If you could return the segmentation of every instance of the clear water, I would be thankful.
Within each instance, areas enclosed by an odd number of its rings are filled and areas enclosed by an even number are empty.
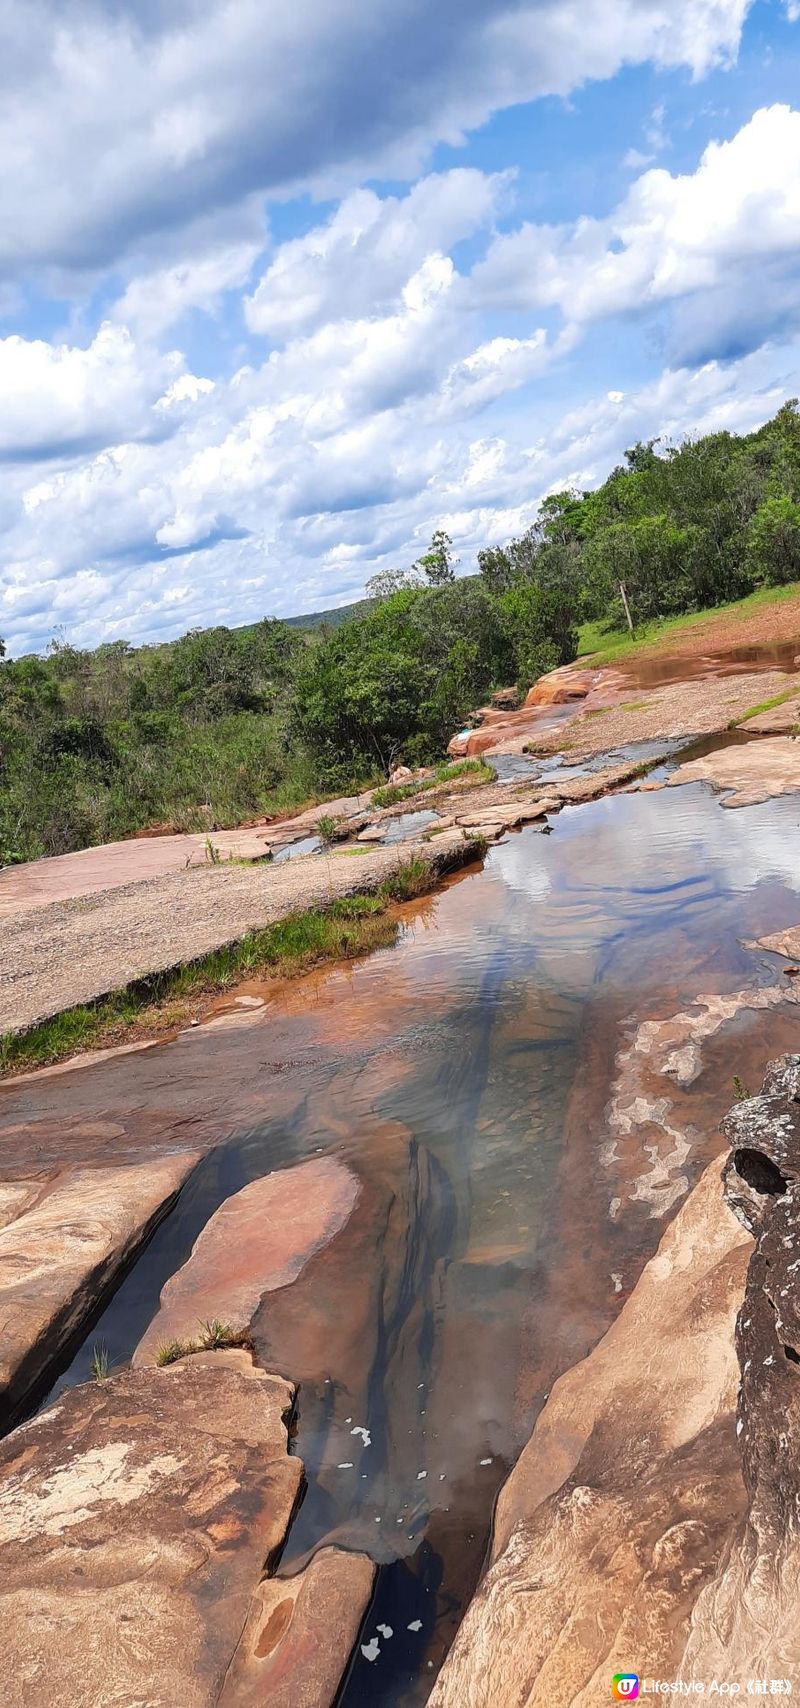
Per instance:
[[[291,1573],[325,1540],[369,1551],[381,1569],[364,1641],[385,1621],[394,1632],[373,1663],[358,1649],[342,1700],[346,1708],[411,1708],[424,1703],[481,1570],[497,1489],[520,1451],[555,1376],[597,1343],[658,1241],[667,1216],[718,1146],[718,1120],[731,1100],[733,1075],[756,1084],[767,1057],[796,1044],[798,1013],[779,961],[743,944],[800,918],[800,796],[729,814],[701,784],[650,795],[622,795],[562,812],[549,839],[527,830],[492,849],[484,866],[402,912],[398,947],[285,986],[264,1010],[187,1033],[165,1046],[4,1090],[1,1097],[17,1160],[88,1154],[125,1160],[167,1148],[208,1147],[208,1155],[77,1354],[64,1382],[86,1379],[94,1341],[103,1340],[114,1363],[129,1357],[156,1307],[159,1291],[219,1202],[250,1179],[320,1153],[341,1157],[360,1176],[362,1196],[351,1223],[291,1287],[269,1297],[253,1325],[259,1356],[301,1381],[296,1449],[306,1464],[308,1489],[280,1569]],[[662,1098],[662,1115],[622,1144],[609,1145],[609,1110],[625,1093],[637,1024],[695,1009],[697,995],[775,989],[774,1007],[742,1011],[706,1039],[692,1083],[637,1081],[638,1094]],[[668,1127],[683,1133],[687,1152],[677,1160]],[[350,1434],[355,1425],[369,1429],[371,1445]]]

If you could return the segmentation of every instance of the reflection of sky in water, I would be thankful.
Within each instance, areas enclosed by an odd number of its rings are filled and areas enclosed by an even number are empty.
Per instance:
[[[397,947],[285,986],[262,1013],[228,1029],[191,1031],[176,1044],[7,1091],[27,1126],[49,1105],[62,1135],[67,1117],[118,1119],[134,1130],[149,1117],[157,1132],[200,1111],[234,1139],[207,1159],[89,1336],[66,1379],[86,1379],[94,1340],[105,1341],[114,1359],[129,1355],[155,1307],[159,1286],[187,1256],[202,1224],[226,1195],[271,1168],[327,1151],[351,1161],[376,1195],[374,1244],[352,1245],[353,1271],[341,1279],[342,1321],[374,1285],[375,1313],[364,1318],[357,1359],[336,1363],[339,1326],[319,1334],[322,1364],[301,1395],[298,1446],[310,1485],[284,1556],[285,1570],[323,1539],[368,1549],[384,1565],[370,1631],[380,1617],[398,1634],[374,1663],[358,1656],[342,1708],[420,1708],[429,1685],[428,1656],[449,1640],[484,1553],[494,1492],[530,1432],[535,1397],[602,1332],[613,1276],[648,1254],[659,1232],[647,1202],[631,1204],[630,1190],[642,1170],[639,1152],[621,1158],[612,1179],[600,1155],[619,1026],[630,1014],[673,1013],[685,994],[782,982],[774,958],[744,950],[739,942],[800,919],[799,796],[731,812],[705,785],[615,797],[554,815],[549,837],[532,826],[490,850],[484,869],[401,911],[407,926]],[[275,1364],[292,1367],[298,1336],[324,1316],[327,1300],[310,1295]],[[708,1077],[715,1096],[741,1068],[742,1030]],[[703,1078],[686,1093],[688,1119],[710,1133]],[[596,1099],[594,1116],[583,1101],[569,1133],[569,1103],[576,1081]],[[608,1197],[628,1186],[625,1212],[611,1224]],[[392,1192],[392,1218],[381,1208],[384,1174]],[[370,1430],[370,1449],[352,1440],[353,1425]],[[700,1136],[690,1162],[696,1173],[706,1155]]]
[[[536,949],[540,973],[572,988],[592,978],[588,967],[622,935],[628,949],[639,931],[651,944],[663,931],[691,929],[700,943],[728,932],[733,938],[777,927],[772,915],[761,925],[753,893],[761,886],[800,890],[800,800],[794,796],[735,811],[721,808],[718,798],[703,784],[695,784],[651,794],[621,795],[565,811],[552,819],[553,836],[541,837],[534,829],[510,838],[491,853],[488,868],[523,904],[513,913],[514,928]]]

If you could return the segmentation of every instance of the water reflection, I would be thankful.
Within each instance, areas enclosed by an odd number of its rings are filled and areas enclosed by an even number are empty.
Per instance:
[[[319,973],[284,989],[265,1011],[228,1017],[163,1047],[4,1090],[4,1144],[19,1164],[63,1154],[127,1157],[167,1146],[215,1146],[92,1334],[65,1379],[85,1379],[92,1341],[103,1338],[114,1361],[128,1357],[153,1311],[160,1288],[217,1204],[252,1177],[323,1151],[344,1157],[360,1176],[363,1191],[349,1226],[290,1287],[270,1296],[254,1323],[259,1355],[301,1382],[298,1449],[306,1462],[310,1486],[281,1569],[291,1572],[323,1539],[368,1550],[383,1568],[372,1618],[393,1629],[373,1661],[358,1653],[343,1699],[348,1708],[423,1703],[481,1568],[496,1489],[525,1441],[551,1381],[603,1333],[660,1235],[664,1215],[718,1146],[717,1121],[731,1099],[732,1075],[756,1084],[766,1057],[795,1042],[794,995],[775,958],[752,952],[743,943],[798,919],[800,801],[789,797],[731,815],[704,786],[616,797],[561,812],[548,839],[529,829],[493,849],[483,870],[404,910],[402,942],[361,964]],[[707,1024],[712,997],[745,991],[768,1006],[735,1005],[718,1024]],[[679,1073],[669,1059],[688,1039],[697,1056]],[[650,1170],[659,1192],[641,1189]]]

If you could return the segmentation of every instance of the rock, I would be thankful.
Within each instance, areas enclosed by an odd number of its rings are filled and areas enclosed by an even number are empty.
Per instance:
[[[198,1160],[197,1153],[155,1157],[136,1166],[67,1168],[37,1189],[35,1201],[19,1199],[19,1213],[0,1232],[0,1304],[4,1328],[0,1362],[0,1416],[10,1422],[78,1335],[84,1323],[167,1210]],[[22,1190],[30,1194],[32,1183],[24,1183]]]
[[[467,824],[477,828],[479,832],[498,826],[504,829],[513,828],[544,817],[547,813],[558,810],[561,804],[558,795],[546,795],[534,800],[509,800],[497,806],[475,807],[456,818],[456,822],[463,826]]]
[[[714,1677],[714,1669],[745,1692],[752,1677],[788,1679],[796,1692],[800,1681],[800,1627],[797,1616],[800,1575],[800,1540],[796,1518],[800,1493],[800,1285],[800,1055],[770,1064],[759,1096],[738,1103],[722,1125],[733,1150],[726,1168],[725,1194],[738,1216],[755,1232],[757,1242],[748,1270],[745,1295],[737,1325],[737,1349],[742,1372],[737,1427],[749,1500],[746,1516],[736,1529],[718,1573],[700,1598],[679,1677]]]
[[[192,1340],[202,1322],[214,1318],[237,1333],[246,1330],[265,1295],[293,1284],[311,1258],[337,1234],[349,1218],[358,1197],[358,1180],[344,1164],[325,1156],[255,1180],[223,1203],[198,1236],[189,1259],[162,1289],[160,1308],[134,1354],[134,1365],[153,1363],[159,1347],[171,1341]]]
[[[746,727],[748,731],[760,734],[784,733],[794,731],[800,722],[800,698],[795,698],[765,711],[752,718],[747,720]]]
[[[482,822],[464,826],[464,834],[468,837],[479,837],[488,843],[494,843],[498,841],[506,834],[507,826],[503,823],[493,823]]]
[[[492,708],[505,711],[514,711],[518,709],[520,704],[520,697],[517,687],[513,686],[496,691],[491,697]]]
[[[373,823],[360,832],[356,840],[362,844],[378,843],[383,841],[386,833],[386,828],[385,824]]]
[[[613,1326],[588,1358],[557,1381],[520,1460],[500,1495],[492,1560],[430,1698],[430,1708],[493,1708],[500,1703],[590,1708],[607,1695],[611,1675],[635,1665],[641,1676],[676,1677],[701,1591],[712,1579],[745,1499],[737,1452],[734,1418],[738,1377],[733,1332],[751,1241],[721,1199],[719,1159],[710,1165],[676,1217]]]
[[[334,1702],[372,1593],[376,1567],[365,1555],[326,1547],[316,1554],[303,1572],[291,1578],[265,1578],[254,1593],[247,1622],[219,1700],[220,1708],[311,1708]]]
[[[539,679],[530,690],[525,701],[526,708],[557,705],[586,698],[598,679],[599,671],[576,669],[572,664],[555,669]]]
[[[168,1371],[139,1371],[70,1391],[52,1408],[11,1435],[0,1450],[0,1607],[5,1632],[0,1667],[3,1703],[14,1708],[95,1708],[101,1703],[167,1703],[189,1708],[215,1705],[265,1565],[280,1549],[299,1495],[303,1465],[288,1455],[285,1416],[294,1401],[290,1385],[251,1367],[249,1374],[197,1359],[184,1361]]]
[[[411,768],[405,765],[398,766],[389,773],[389,785],[401,785],[413,781],[414,777],[414,773]]]
[[[757,804],[769,798],[800,790],[800,743],[787,736],[777,736],[740,745],[722,747],[704,757],[683,764],[668,780],[668,786],[673,787],[696,781],[707,781],[716,789],[727,792],[721,804],[728,808]]]
[[[754,943],[749,943],[744,946],[751,948],[758,948],[782,955],[793,960],[800,959],[800,926],[794,926],[759,939]]]

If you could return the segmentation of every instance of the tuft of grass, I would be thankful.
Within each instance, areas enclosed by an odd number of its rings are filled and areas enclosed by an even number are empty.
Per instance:
[[[104,1382],[109,1378],[110,1372],[109,1356],[105,1342],[94,1345],[91,1362],[92,1377],[98,1382]]]
[[[326,961],[355,958],[395,943],[400,928],[388,911],[393,902],[412,899],[431,890],[439,878],[433,863],[415,854],[402,864],[375,891],[334,898],[327,907],[294,913],[227,946],[171,970],[140,980],[91,1004],[78,1005],[26,1031],[0,1036],[0,1078],[16,1071],[52,1064],[84,1050],[106,1047],[128,1041],[133,1033],[139,1037],[159,1037],[190,1019],[200,999],[226,991],[245,978],[295,975]]]
[[[316,825],[317,833],[323,845],[329,846],[336,841],[341,833],[342,820],[332,815],[323,814],[319,818]]]
[[[235,1330],[215,1317],[201,1323],[199,1333],[195,1338],[182,1340],[172,1339],[158,1348],[155,1359],[156,1365],[163,1368],[172,1364],[183,1358],[204,1351],[222,1350],[229,1348],[252,1348],[252,1339],[246,1331]]]
[[[195,1350],[194,1342],[182,1342],[176,1339],[170,1341],[165,1343],[157,1349],[155,1361],[158,1367],[165,1367],[177,1361],[182,1357]]]
[[[482,759],[463,759],[437,768],[431,777],[405,784],[388,785],[375,791],[372,798],[374,805],[380,808],[394,805],[458,779],[469,778],[471,784],[477,785],[494,781],[496,776],[494,768]]]
[[[738,1075],[733,1075],[733,1087],[735,1096],[737,1101],[742,1101],[749,1100],[752,1094],[750,1090],[744,1084]]]

